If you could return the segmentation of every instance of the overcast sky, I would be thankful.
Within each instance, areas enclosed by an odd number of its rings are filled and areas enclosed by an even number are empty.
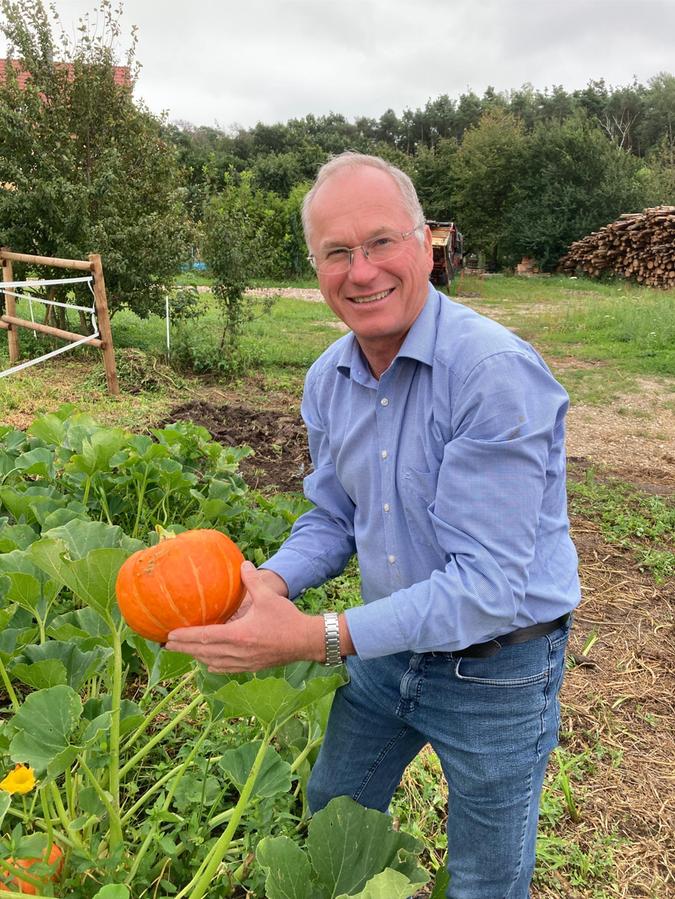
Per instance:
[[[515,89],[530,81],[539,90],[559,84],[569,91],[603,77],[608,85],[627,85],[635,76],[644,83],[660,71],[675,73],[675,0],[437,0],[192,0],[126,0],[123,18],[126,32],[132,24],[139,26],[138,60],[143,64],[135,92],[154,113],[167,112],[169,119],[227,128],[281,121],[310,114],[341,113],[351,120],[360,115],[379,117],[385,110],[423,107],[427,100],[446,93],[453,99],[470,89],[481,95],[489,84],[499,91]],[[96,0],[56,0],[62,23],[72,36],[79,16],[96,8]],[[6,51],[0,37],[0,57]]]

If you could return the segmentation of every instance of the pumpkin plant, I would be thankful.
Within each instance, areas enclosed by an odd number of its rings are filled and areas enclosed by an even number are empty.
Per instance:
[[[345,674],[305,663],[251,675],[210,675],[185,656],[172,653],[130,629],[117,607],[115,585],[126,561],[156,539],[154,527],[183,524],[170,546],[185,544],[185,530],[227,528],[247,556],[258,562],[278,545],[301,506],[288,498],[258,500],[238,477],[233,455],[193,427],[165,429],[149,439],[99,427],[78,413],[62,411],[37,420],[27,433],[0,427],[0,675],[6,697],[5,718],[0,724],[0,824],[12,822],[0,834],[0,877],[11,894],[23,880],[41,896],[66,895],[74,899],[125,899],[148,892],[192,899],[229,895],[238,880],[259,883],[263,870],[254,867],[252,852],[265,835],[302,832],[307,822],[303,794],[312,757],[321,742],[327,706]],[[358,843],[359,824],[353,810],[339,809],[338,824]],[[385,874],[391,860],[373,857],[369,875],[386,874],[387,889],[407,873]],[[276,844],[260,859],[270,873],[283,855]],[[48,864],[54,846],[63,853],[63,868],[56,882],[49,880],[59,867]],[[267,808],[284,808],[283,816],[266,812],[269,830],[251,830]],[[2,783],[26,788],[2,793]],[[45,859],[24,867],[18,861]]]

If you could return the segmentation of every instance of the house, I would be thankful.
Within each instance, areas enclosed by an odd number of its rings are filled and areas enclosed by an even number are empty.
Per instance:
[[[0,59],[0,83],[4,82],[7,70],[10,64],[17,73],[18,79],[19,87],[24,89],[31,73],[22,68],[21,64],[18,60],[10,59]],[[128,67],[122,66],[114,66],[113,71],[114,83],[121,86],[131,86],[130,71]],[[67,70],[71,78],[74,68],[72,63],[63,63],[57,62],[56,66]]]

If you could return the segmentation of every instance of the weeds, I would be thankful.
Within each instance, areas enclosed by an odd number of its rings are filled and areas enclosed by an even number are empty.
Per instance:
[[[630,551],[636,558],[641,569],[650,571],[659,584],[675,575],[675,552],[672,548],[675,544],[675,501],[667,497],[655,496],[639,490],[631,485],[614,479],[598,480],[594,471],[589,469],[583,481],[569,483],[571,511],[597,523],[603,536],[607,541]]]

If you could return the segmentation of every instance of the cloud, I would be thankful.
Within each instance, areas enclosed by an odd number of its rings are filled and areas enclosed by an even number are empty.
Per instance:
[[[245,125],[338,112],[351,119],[361,116],[379,117],[388,107],[400,114],[405,108],[416,108],[444,93],[456,98],[470,89],[481,95],[489,84],[504,92],[530,81],[538,90],[558,84],[572,91],[602,77],[610,85],[629,84],[635,74],[643,82],[663,69],[673,71],[674,0],[512,0],[413,0],[205,0],[187,5],[183,0],[164,0],[160,5],[142,0],[127,0],[123,18],[127,34],[132,23],[139,26],[138,58],[143,65],[136,92],[155,113],[166,109],[170,117],[200,124]],[[67,32],[80,14],[95,7],[95,0],[59,0],[59,11]]]

